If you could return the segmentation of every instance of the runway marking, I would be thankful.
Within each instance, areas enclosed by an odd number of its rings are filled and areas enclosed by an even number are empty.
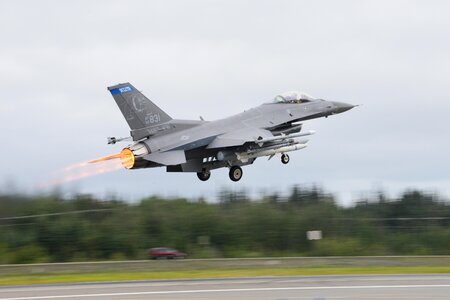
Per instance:
[[[195,279],[193,280],[171,280],[159,281],[137,280],[123,282],[119,281],[114,281],[95,283],[91,282],[85,283],[78,283],[66,285],[41,285],[18,287],[4,287],[0,286],[0,293],[6,293],[28,291],[34,291],[38,292],[51,291],[76,290],[82,287],[84,290],[89,289],[106,289],[129,288],[142,288],[149,287],[153,288],[158,287],[181,286],[216,285],[218,281],[223,281],[224,279]],[[427,275],[426,277],[414,275],[401,275],[374,277],[353,277],[343,276],[345,277],[339,276],[321,276],[292,278],[288,277],[280,277],[274,278],[270,277],[252,278],[225,279],[224,284],[258,284],[270,282],[283,283],[301,283],[305,284],[315,282],[319,279],[326,283],[331,281],[335,283],[364,281],[386,281],[388,280],[397,281],[401,280],[406,281],[411,281],[418,280],[423,281],[450,280],[450,275]]]
[[[362,286],[326,286],[322,287],[318,286],[312,287],[291,287],[269,288],[251,288],[229,289],[192,290],[170,291],[158,291],[138,292],[116,293],[90,294],[65,295],[43,296],[20,297],[8,298],[0,298],[0,300],[27,300],[50,299],[84,298],[101,297],[123,296],[144,295],[153,295],[176,294],[208,293],[239,292],[267,291],[300,290],[311,290],[334,289],[373,289],[412,288],[450,288],[450,284],[442,284],[440,285],[384,285]]]

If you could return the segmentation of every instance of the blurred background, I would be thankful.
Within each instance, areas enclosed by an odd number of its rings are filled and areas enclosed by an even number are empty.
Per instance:
[[[375,193],[369,198],[362,199],[350,207],[338,205],[333,195],[317,187],[293,186],[287,197],[274,193],[251,199],[245,192],[221,191],[218,203],[211,203],[205,198],[169,198],[150,197],[133,204],[120,199],[100,200],[88,195],[80,195],[67,200],[58,195],[27,197],[20,195],[0,195],[0,263],[22,263],[149,259],[147,249],[157,247],[172,247],[186,254],[188,258],[299,256],[353,256],[384,255],[450,255],[450,206],[448,200],[418,191],[407,191],[398,198],[388,198],[381,192]]]

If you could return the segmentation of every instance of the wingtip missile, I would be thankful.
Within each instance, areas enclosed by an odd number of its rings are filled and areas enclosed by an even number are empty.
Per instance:
[[[132,138],[128,137],[118,138],[114,137],[107,137],[107,144],[116,144],[117,142],[128,141]]]

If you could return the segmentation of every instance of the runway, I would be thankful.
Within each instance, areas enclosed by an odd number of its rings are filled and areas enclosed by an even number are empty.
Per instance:
[[[342,276],[273,277],[253,278],[154,281],[123,282],[52,285],[17,287],[0,287],[0,300],[69,299],[73,300],[100,299],[239,299],[271,299],[278,300],[309,299],[313,300],[348,299],[449,299],[450,291],[450,275],[390,275]]]

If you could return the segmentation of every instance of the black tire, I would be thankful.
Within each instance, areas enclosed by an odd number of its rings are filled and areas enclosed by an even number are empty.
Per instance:
[[[290,159],[289,155],[285,154],[284,153],[281,157],[281,162],[284,164],[288,164],[290,160]]]
[[[229,173],[229,177],[232,181],[236,182],[238,181],[242,178],[243,172],[241,168],[242,167],[237,166],[233,166],[232,168],[231,166]]]
[[[210,178],[211,174],[210,171],[202,171],[204,172],[199,172],[197,173],[197,177],[202,181],[206,181]]]

